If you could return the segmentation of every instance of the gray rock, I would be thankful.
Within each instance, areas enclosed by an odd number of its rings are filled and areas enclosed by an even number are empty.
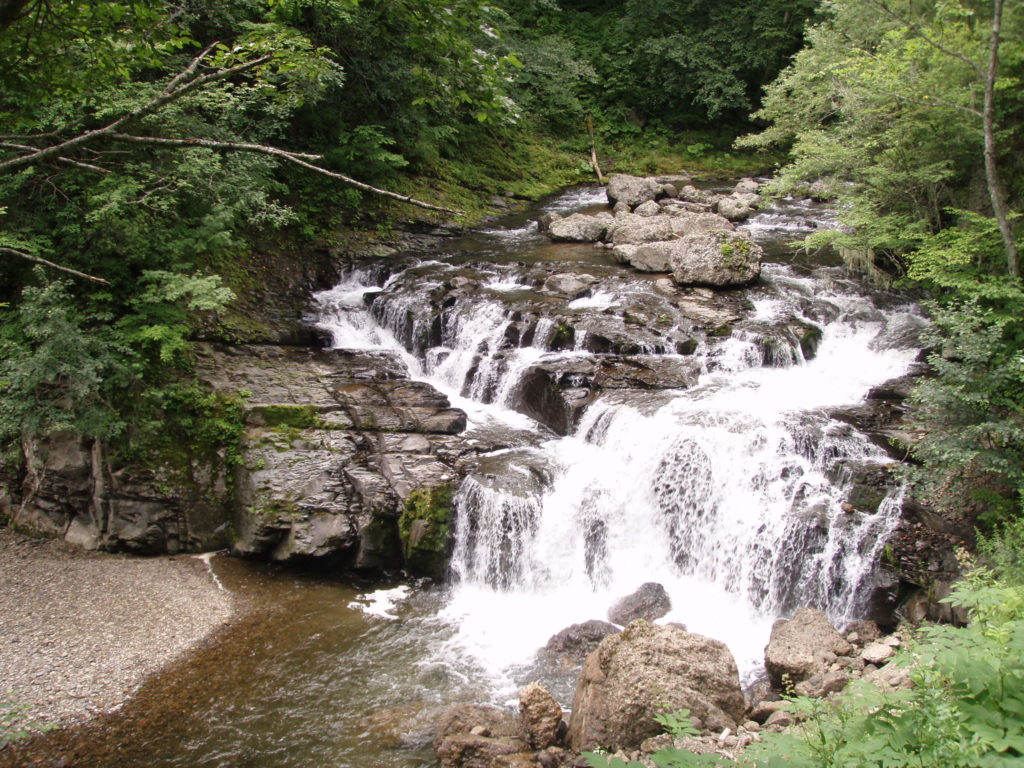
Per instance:
[[[765,652],[765,666],[773,685],[781,691],[787,683],[794,685],[826,670],[822,655],[828,652],[840,656],[847,656],[854,649],[839,633],[820,610],[805,607],[797,610],[791,619],[777,621],[772,629],[770,640]]]
[[[730,221],[742,221],[750,217],[755,211],[754,207],[744,200],[735,195],[718,199],[716,206],[718,213]]]
[[[756,195],[761,185],[754,179],[747,177],[740,180],[736,185],[734,189],[734,194],[754,194]]]
[[[872,642],[864,647],[861,653],[861,657],[866,664],[882,665],[895,655],[895,649],[891,646],[883,642]]]
[[[639,205],[635,208],[634,213],[640,216],[649,217],[657,215],[661,212],[661,207],[654,200],[650,200]]]
[[[811,184],[808,190],[808,197],[817,201],[829,201],[837,198],[837,185],[835,180],[826,178],[817,180]]]
[[[543,288],[546,292],[576,298],[584,294],[597,282],[597,278],[590,275],[571,273],[558,273],[545,280]]]
[[[833,693],[843,690],[851,678],[849,673],[841,670],[830,671],[814,674],[808,679],[798,683],[795,687],[795,691],[798,695],[814,698],[821,698]]]
[[[714,194],[704,190],[701,190],[689,184],[679,188],[679,192],[678,196],[680,200],[693,203],[709,204],[713,203],[716,198]]]
[[[585,214],[576,213],[569,216],[551,221],[547,229],[547,234],[555,242],[596,242],[603,239],[608,228],[615,219],[609,214],[603,213],[592,216]]]
[[[681,285],[700,284],[718,287],[749,285],[760,276],[762,248],[739,233],[732,232],[710,231],[694,233],[671,245],[670,258],[674,280]]]
[[[642,203],[653,200],[658,196],[660,189],[660,183],[653,179],[633,176],[624,174],[610,174],[607,189],[607,195],[609,202],[613,205],[619,202],[624,202],[632,208],[634,208]]]
[[[653,621],[666,615],[671,609],[671,601],[666,591],[662,585],[654,582],[649,582],[641,585],[635,592],[616,601],[608,612],[608,620],[616,624],[625,625],[637,619]]]
[[[533,682],[520,692],[519,707],[521,721],[526,741],[532,749],[543,750],[555,744],[562,721],[562,709],[543,685]]]
[[[543,654],[557,657],[570,662],[582,662],[599,644],[607,636],[618,633],[620,629],[614,624],[605,621],[591,620],[583,623],[571,625],[552,636],[542,650]]]
[[[553,222],[558,220],[562,217],[556,213],[547,212],[538,217],[537,222],[539,232],[546,233]]]
[[[669,626],[658,626],[636,620],[621,633],[607,637],[587,659],[575,694],[568,734],[569,745],[576,751],[600,747],[612,750],[638,748],[645,739],[658,734],[660,727],[653,719],[654,714],[687,708],[703,728],[714,731],[735,727],[743,718],[745,704],[734,659],[725,644]]]

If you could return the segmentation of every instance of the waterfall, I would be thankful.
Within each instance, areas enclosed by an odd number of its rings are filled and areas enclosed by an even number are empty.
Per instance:
[[[828,416],[829,409],[861,402],[871,387],[906,373],[916,355],[914,340],[923,323],[912,307],[891,298],[885,309],[834,270],[807,277],[781,265],[765,265],[766,290],[753,297],[753,310],[728,339],[702,341],[695,355],[702,373],[695,387],[667,391],[607,390],[588,407],[573,434],[558,439],[541,432],[536,447],[486,456],[487,467],[465,479],[455,498],[457,518],[450,593],[438,617],[454,627],[449,646],[495,675],[526,663],[550,636],[571,623],[604,618],[610,604],[648,580],[662,583],[674,606],[667,619],[727,642],[745,674],[758,669],[772,622],[803,604],[820,607],[839,625],[861,613],[873,564],[899,517],[901,489],[881,490],[871,509],[849,505],[859,472],[884,469],[891,459],[857,430]],[[382,290],[358,274],[320,297],[321,325],[333,332],[336,346],[378,346],[402,353],[413,375],[425,378],[470,412],[471,425],[494,415],[521,428],[513,416],[518,381],[529,367],[542,360],[587,355],[577,328],[574,351],[550,352],[557,325],[541,316],[527,338],[510,330],[523,319],[508,309],[501,296],[529,290],[527,280],[501,271],[434,317],[417,297],[451,279],[455,268],[439,263],[431,273],[418,270],[406,288],[397,274],[366,311],[365,298]],[[566,310],[607,314],[628,295],[604,284],[601,289],[565,305]],[[793,328],[813,327],[821,334],[812,359],[805,355]],[[766,343],[766,327],[778,342]]]

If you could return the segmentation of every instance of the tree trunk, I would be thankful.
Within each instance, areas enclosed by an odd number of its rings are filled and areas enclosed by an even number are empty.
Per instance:
[[[998,171],[997,164],[995,140],[995,116],[994,93],[997,74],[1002,15],[1004,0],[994,0],[988,64],[985,79],[983,119],[985,172],[988,190],[994,215],[998,224],[1006,253],[1008,273],[1014,277],[1020,278],[1020,269],[1017,248],[1007,213],[1005,194]]]

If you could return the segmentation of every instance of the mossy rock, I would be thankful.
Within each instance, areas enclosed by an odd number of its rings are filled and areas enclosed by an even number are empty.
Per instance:
[[[454,517],[452,501],[453,489],[449,484],[438,487],[414,490],[406,500],[399,522],[399,530],[406,567],[412,574],[441,579],[446,574],[451,550]]]

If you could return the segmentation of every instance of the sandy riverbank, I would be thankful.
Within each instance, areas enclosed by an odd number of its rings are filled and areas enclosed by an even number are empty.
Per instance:
[[[27,538],[0,528],[0,743],[4,732],[26,726],[68,725],[119,707],[147,676],[165,667],[228,622],[234,613],[235,600],[215,582],[202,559],[187,556],[142,558],[85,552],[59,541]]]

